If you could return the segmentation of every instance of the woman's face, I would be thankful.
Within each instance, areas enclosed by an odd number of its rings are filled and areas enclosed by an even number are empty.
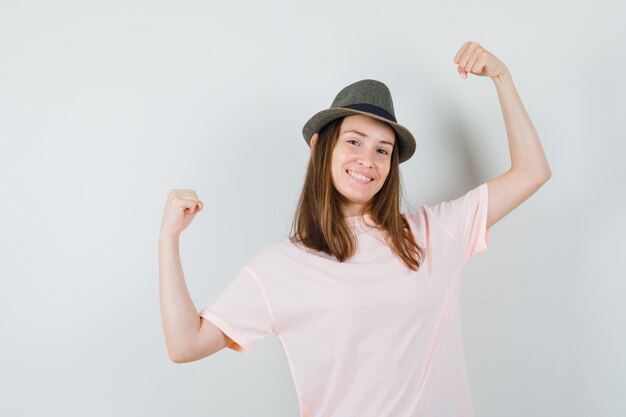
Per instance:
[[[361,208],[366,203],[381,189],[388,175],[390,168],[392,150],[395,145],[395,131],[385,122],[363,115],[351,115],[344,118],[341,125],[339,136],[333,151],[331,168],[333,185],[347,201],[344,211],[344,216],[358,215]]]

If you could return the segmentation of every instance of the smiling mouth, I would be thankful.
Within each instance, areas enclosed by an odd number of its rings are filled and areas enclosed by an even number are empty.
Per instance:
[[[369,183],[374,180],[373,179],[353,172],[354,171],[346,170],[346,173],[352,178],[356,181],[362,184],[366,184]]]

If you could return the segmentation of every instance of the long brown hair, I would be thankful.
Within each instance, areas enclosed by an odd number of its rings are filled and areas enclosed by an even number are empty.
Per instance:
[[[353,233],[345,221],[342,207],[346,199],[333,186],[331,172],[332,153],[337,142],[344,116],[329,123],[321,129],[309,160],[302,190],[292,225],[292,232],[289,238],[292,242],[300,242],[310,249],[324,252],[335,257],[339,262],[343,262],[353,256],[356,250],[357,242]],[[397,139],[391,157],[390,171],[381,189],[363,208],[361,214],[370,214],[378,229],[385,232],[387,242],[394,253],[412,270],[418,270],[424,257],[424,251],[416,242],[406,221],[400,212],[400,204],[401,192]]]

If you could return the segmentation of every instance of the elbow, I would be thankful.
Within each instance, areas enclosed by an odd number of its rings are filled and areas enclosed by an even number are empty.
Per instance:
[[[177,351],[179,352],[169,352],[168,354],[171,361],[178,364],[183,363],[187,363],[196,361],[208,355],[199,355],[191,351],[187,351],[183,352]]]
[[[536,181],[539,185],[542,185],[549,181],[552,175],[552,172],[550,168],[546,166],[546,168],[540,171],[534,176]]]
[[[516,172],[528,181],[529,181],[538,186],[540,186],[549,181],[552,175],[552,172],[548,164],[543,164],[540,166],[513,167],[513,165],[509,170],[509,172],[514,171]]]
[[[181,363],[185,363],[190,362],[190,359],[186,356],[188,355],[184,355],[179,352],[170,350],[168,353],[169,358],[172,362],[180,364]]]

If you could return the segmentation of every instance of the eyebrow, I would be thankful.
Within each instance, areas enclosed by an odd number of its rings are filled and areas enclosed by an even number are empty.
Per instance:
[[[367,137],[369,136],[364,133],[356,130],[351,130],[348,130],[342,133],[342,135],[351,132],[353,132],[362,136]],[[393,143],[383,140],[381,140],[380,143],[391,145],[393,148],[394,144]]]

